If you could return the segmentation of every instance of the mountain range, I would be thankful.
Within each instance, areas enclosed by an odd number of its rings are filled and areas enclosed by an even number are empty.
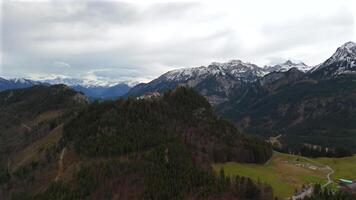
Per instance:
[[[218,199],[222,196],[231,199],[248,199],[273,200],[272,188],[266,184],[254,183],[250,178],[244,177],[239,182],[239,189],[223,172],[217,177],[211,167],[212,163],[231,161],[253,163],[265,163],[272,155],[271,145],[265,141],[242,133],[231,123],[216,116],[207,100],[191,88],[180,87],[166,93],[162,98],[140,99],[133,98],[114,100],[89,102],[86,96],[64,85],[56,85],[50,86],[38,85],[33,87],[0,92],[0,172],[0,199],[42,200],[113,199]]]
[[[229,96],[230,91],[244,84],[258,81],[268,74],[276,72],[286,72],[294,68],[301,72],[317,78],[330,78],[345,74],[354,74],[356,70],[356,44],[353,42],[348,42],[338,48],[336,52],[328,59],[324,62],[316,66],[309,66],[302,62],[292,62],[290,59],[283,63],[270,66],[259,67],[254,64],[244,62],[240,60],[234,60],[224,63],[213,62],[207,67],[184,68],[170,71],[164,74],[148,83],[135,85],[126,96],[135,95],[141,95],[146,92],[159,91],[157,92],[183,84],[193,87],[199,90],[203,95],[207,96],[212,104],[218,104],[223,102],[225,98],[215,101],[214,93],[221,93],[221,96],[225,97]],[[206,91],[204,87],[208,81],[210,85],[209,91]]]
[[[295,63],[289,60],[283,63],[272,66],[266,66],[262,68],[254,64],[244,62],[240,60],[232,60],[225,63],[214,62],[206,67],[188,68],[173,70],[166,73],[148,83],[139,84],[132,88],[125,96],[137,96],[142,95],[146,92],[154,92],[152,91],[162,92],[169,88],[173,88],[179,85],[186,85],[196,89],[207,98],[212,105],[218,105],[227,101],[234,90],[241,88],[251,83],[253,83],[259,80],[266,75],[273,72],[284,72],[290,69],[295,68],[303,72],[310,70],[313,68],[301,62]]]
[[[206,98],[220,116],[230,119],[241,128],[249,132],[267,137],[282,134],[281,140],[289,147],[309,142],[327,147],[346,146],[356,151],[356,141],[355,134],[353,130],[356,129],[355,101],[356,47],[355,42],[348,42],[338,48],[330,58],[316,66],[309,66],[301,62],[293,62],[289,60],[283,63],[270,66],[260,67],[254,64],[235,59],[225,63],[214,62],[207,66],[172,70],[147,83],[140,83],[131,88],[132,84],[122,83],[108,85],[88,84],[84,80],[68,79],[57,79],[37,81],[23,79],[1,80],[0,89],[27,87],[36,84],[51,84],[64,83],[76,90],[82,92],[91,98],[112,98],[120,96],[140,96],[148,92],[161,92],[181,86],[188,86],[193,88]]]
[[[89,85],[84,80],[52,80],[0,79],[3,91],[0,92],[0,192],[0,199],[25,199],[32,200],[55,199],[248,199],[270,200],[276,199],[270,186],[243,176],[236,176],[233,180],[222,170],[217,173],[211,164],[216,163],[235,162],[260,164],[274,162],[272,148],[291,153],[303,154],[300,149],[308,146],[307,152],[315,150],[322,156],[325,148],[329,157],[346,156],[356,152],[356,68],[355,63],[356,43],[348,42],[337,49],[329,59],[317,66],[310,67],[300,62],[296,63],[289,61],[278,65],[261,67],[235,59],[225,63],[213,63],[206,67],[202,67],[174,70],[166,73],[149,83],[135,85],[125,96],[145,94],[147,92],[158,92],[162,94],[145,98],[121,98],[113,100],[91,102],[82,92],[78,92],[73,89],[80,86],[84,88],[100,87],[109,88],[117,85]],[[276,145],[266,141],[272,137],[277,140]]]
[[[138,84],[128,92],[127,96],[133,95],[135,96],[154,91],[161,92],[179,85],[183,85],[195,88],[201,94],[206,97],[220,115],[234,121],[239,127],[249,132],[267,137],[275,135],[282,135],[281,139],[289,148],[307,143],[317,144],[327,147],[336,147],[341,146],[356,150],[356,109],[356,75],[356,43],[348,42],[338,48],[334,54],[324,62],[314,67],[308,66],[301,62],[297,63],[290,61],[274,66],[268,66],[261,68],[255,65],[236,60],[225,63],[213,63],[207,67],[202,67],[174,70],[166,73],[154,80],[146,84]]]
[[[94,81],[83,79],[79,79],[64,77],[56,77],[48,79],[33,80],[25,78],[21,78],[5,79],[0,77],[0,91],[8,89],[12,89],[25,88],[30,87],[36,85],[49,85],[64,84],[70,87],[79,92],[82,92],[91,99],[113,99],[121,96],[127,93],[130,89],[133,86],[138,83],[125,81],[123,82],[112,82]]]

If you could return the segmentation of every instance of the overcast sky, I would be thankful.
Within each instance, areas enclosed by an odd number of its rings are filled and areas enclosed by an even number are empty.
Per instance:
[[[114,80],[132,80],[145,81],[150,80],[167,71],[175,68],[205,66],[214,61],[223,62],[233,59],[237,59],[261,65],[276,63],[289,59],[300,60],[310,65],[316,65],[328,58],[343,43],[356,40],[356,0],[217,0],[213,1],[205,0],[195,1],[191,0],[167,1],[136,0],[120,1],[87,1],[83,0],[67,1],[63,0],[41,1],[15,1],[3,0],[1,4],[1,54],[0,76],[13,77],[35,77],[59,75],[81,78],[106,78]]]

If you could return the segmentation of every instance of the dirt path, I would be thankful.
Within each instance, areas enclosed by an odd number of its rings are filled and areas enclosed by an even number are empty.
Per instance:
[[[333,179],[332,181],[331,176],[334,172],[334,170],[328,165],[321,164],[317,162],[307,158],[303,158],[306,160],[312,163],[315,163],[319,165],[324,165],[327,170],[328,168],[329,172],[326,177],[328,181],[326,184],[322,185],[322,187],[325,187],[330,184],[333,183]]]
[[[291,198],[292,200],[296,200],[305,198],[306,196],[310,196],[313,191],[313,187],[309,187],[308,189],[297,195],[293,195]],[[331,176],[334,172],[334,170],[328,165],[324,165],[324,166],[325,168],[329,170],[329,172],[326,176],[327,180],[329,180],[325,184],[321,186],[323,188],[327,186],[332,183],[333,183]],[[323,165],[317,162],[307,158],[303,158],[306,160],[310,162],[310,163],[314,163],[320,166],[321,165]]]
[[[55,179],[55,181],[58,181],[63,171],[63,159],[66,151],[66,147],[64,147],[62,151],[61,152],[61,153],[58,163],[59,166],[57,175]]]
[[[23,123],[21,123],[21,126],[25,128],[26,129],[28,130],[26,131],[31,131],[31,127],[30,127]]]
[[[333,179],[332,181],[331,176],[334,172],[334,171],[330,166],[326,165],[326,168],[330,170],[330,171],[327,175],[328,182],[326,184],[322,185],[323,188],[327,186],[332,183],[333,183]]]

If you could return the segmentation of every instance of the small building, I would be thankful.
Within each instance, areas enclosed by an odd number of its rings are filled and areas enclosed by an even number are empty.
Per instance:
[[[339,179],[339,184],[346,185],[351,184],[354,182],[351,180],[343,179]]]

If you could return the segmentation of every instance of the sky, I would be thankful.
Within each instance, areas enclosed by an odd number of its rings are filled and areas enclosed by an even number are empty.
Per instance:
[[[85,0],[57,0],[25,1],[1,0],[1,11],[0,77],[24,77],[38,79],[53,77],[68,77],[88,79],[105,79],[119,81],[131,81],[147,82],[170,70],[178,68],[206,66],[213,62],[225,62],[232,59],[239,59],[246,62],[254,63],[260,66],[276,64],[289,59],[302,61],[309,65],[317,65],[332,55],[339,46],[348,41],[356,41],[356,0],[350,0],[195,0],[181,0],[177,1],[161,0],[129,0],[125,1]]]

